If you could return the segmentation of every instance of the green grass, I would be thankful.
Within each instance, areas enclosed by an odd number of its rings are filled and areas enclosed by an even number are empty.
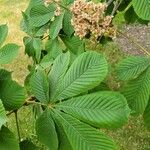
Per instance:
[[[24,48],[23,44],[22,39],[25,35],[20,29],[21,11],[23,11],[26,7],[29,0],[0,0],[0,24],[3,24],[7,23],[9,27],[9,35],[6,42],[12,42],[16,43],[21,46],[20,52],[18,57],[12,64],[4,66],[7,69],[13,71],[13,78],[17,81],[22,84],[25,78],[28,73],[27,66],[30,61],[31,61],[24,53]],[[142,117],[131,117],[126,125],[120,129],[114,130],[113,131],[103,130],[103,131],[107,133],[120,145],[121,149],[122,150],[149,150],[150,148],[150,134],[146,129],[144,126]],[[108,61],[108,62],[113,65],[111,67],[110,65],[111,71],[108,76],[107,81],[111,89],[116,90],[120,86],[117,81],[114,77],[114,69],[115,65],[119,60],[125,56],[115,43],[110,43],[108,44],[103,47],[99,45],[96,46],[90,43],[89,42],[88,47],[88,48],[99,52],[103,52],[103,53],[106,57]],[[36,143],[37,143],[36,136],[34,129],[34,119],[32,115],[31,116],[32,110],[31,108],[26,108],[22,107],[19,111],[18,115],[20,127],[20,131],[22,139],[29,138],[30,138]],[[10,119],[8,125],[13,132],[17,135],[14,115],[13,114],[9,117]]]
[[[27,70],[27,66],[30,60],[28,58],[24,53],[23,38],[25,35],[25,33],[20,30],[20,24],[22,12],[27,6],[28,2],[28,0],[0,0],[0,24],[7,24],[9,28],[9,33],[8,37],[6,41],[7,43],[10,42],[16,43],[20,46],[21,46],[19,54],[16,60],[14,60],[14,62],[9,65],[4,66],[9,70],[14,72],[12,77],[20,83],[23,84],[24,79],[28,72]]]

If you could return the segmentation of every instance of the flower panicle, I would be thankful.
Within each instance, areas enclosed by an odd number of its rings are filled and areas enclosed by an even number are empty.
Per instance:
[[[75,0],[71,7],[70,8],[71,13],[72,11],[73,17],[71,23],[73,26],[75,31],[75,35],[81,38],[81,39],[86,37],[86,35],[90,34],[93,40],[93,36],[96,41],[99,37],[106,36],[112,38],[112,39],[116,37],[116,30],[115,28],[111,26],[112,18],[112,16],[107,16],[106,17],[105,12],[107,8],[107,4],[105,3],[97,3],[91,2],[93,1],[88,2],[85,0]]]

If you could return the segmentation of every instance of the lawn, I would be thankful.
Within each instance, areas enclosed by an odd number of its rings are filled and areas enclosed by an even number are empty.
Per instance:
[[[24,53],[24,49],[22,40],[24,35],[25,35],[20,29],[20,24],[22,12],[26,7],[28,3],[28,0],[10,0],[12,1],[6,0],[0,0],[0,23],[3,24],[7,24],[9,28],[9,35],[6,41],[6,42],[10,42],[17,43],[20,47],[21,45],[20,52],[17,59],[10,65],[8,65],[6,66],[8,70],[14,71],[13,76],[15,79],[16,80],[22,84],[23,84],[23,82],[27,73],[27,67],[28,61],[30,61],[25,55]]]
[[[0,24],[6,24],[7,22],[9,29],[9,35],[6,42],[12,42],[16,43],[21,46],[19,54],[17,59],[10,65],[5,65],[4,67],[9,70],[12,71],[13,69],[13,78],[17,81],[23,85],[23,82],[25,78],[28,73],[27,66],[30,61],[31,63],[31,61],[24,53],[24,48],[22,40],[25,35],[20,29],[21,13],[27,6],[29,0],[0,0]],[[130,118],[129,123],[122,128],[114,131],[110,131],[104,130],[104,132],[107,132],[120,146],[122,150],[137,150],[150,149],[150,134],[144,127],[142,117],[138,117],[133,118]],[[34,120],[32,116],[31,118],[31,111],[30,109],[22,108],[22,110],[20,110],[19,117],[21,135],[22,139],[27,138],[35,139],[34,140],[35,143],[36,141],[36,137],[35,132],[33,126]],[[109,43],[104,49],[100,46],[96,46],[96,51],[103,51],[107,58],[110,58],[107,60],[113,64],[115,64],[119,60],[125,55],[116,44]],[[110,84],[111,88],[115,89],[117,85],[117,83],[112,76],[113,75],[109,75],[108,80]],[[16,129],[14,116],[12,115],[11,114],[10,121],[10,126],[12,131],[16,133]],[[91,49],[94,45],[89,44]]]

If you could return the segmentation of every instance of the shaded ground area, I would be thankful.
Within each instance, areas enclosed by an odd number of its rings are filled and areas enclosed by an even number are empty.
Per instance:
[[[139,44],[148,51],[150,52],[150,26],[137,25],[134,25],[130,26],[126,26],[125,29],[125,33],[127,33],[131,38],[132,39]],[[128,38],[122,37],[124,36],[118,36],[120,37],[116,39],[116,41],[121,49],[122,50],[126,53],[134,55],[142,55],[144,54],[141,49],[131,42],[132,41]]]

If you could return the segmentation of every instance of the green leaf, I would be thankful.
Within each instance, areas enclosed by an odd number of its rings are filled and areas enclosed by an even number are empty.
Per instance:
[[[67,6],[74,2],[74,0],[62,0],[62,4],[66,6]]]
[[[31,88],[31,90],[34,96],[40,101],[44,103],[48,103],[49,101],[49,85],[47,77],[45,72],[41,70],[37,70],[36,74],[35,72],[34,74],[31,78],[30,82]]]
[[[89,93],[93,93],[101,91],[110,91],[111,90],[108,84],[109,83],[101,82],[99,85],[92,89],[87,92]]]
[[[42,40],[39,38],[34,38],[33,41],[33,45],[34,49],[41,49],[42,47]]]
[[[150,131],[150,99],[149,102],[144,112],[143,116],[145,124],[148,130]]]
[[[59,146],[58,150],[73,150],[71,145],[70,144],[70,143],[65,133],[61,124],[58,120],[55,119],[56,128],[59,141]]]
[[[126,20],[125,19],[125,12],[124,11],[120,12],[118,11],[114,18],[113,19],[113,25],[114,25],[118,27],[123,26],[121,25],[125,24]]]
[[[22,19],[21,23],[20,27],[21,25],[21,30],[25,32],[32,37],[39,37],[44,36],[44,35],[48,28],[48,24],[42,25],[44,26],[36,27],[32,26],[32,22],[30,17],[28,13],[26,13],[22,12],[23,20]]]
[[[44,70],[52,66],[54,60],[52,59],[50,55],[45,55],[39,64],[37,64],[36,68],[37,66],[37,70],[38,69]]]
[[[83,53],[85,48],[84,49],[85,45],[84,47],[84,42],[83,41],[78,38],[80,37],[71,36],[73,37],[67,36],[60,36],[66,47],[66,48],[74,54],[77,55]]]
[[[43,113],[43,109],[45,109],[45,107],[43,105],[41,108],[41,105],[33,105],[32,108],[34,118],[36,119]]]
[[[57,113],[58,114],[55,114],[55,118],[59,120],[59,121],[62,125],[65,132],[69,140],[71,145],[72,145],[73,150],[116,150],[117,148],[113,141],[111,139],[101,132],[97,130],[86,124],[85,124],[74,118],[69,115],[57,111]]]
[[[43,114],[37,119],[36,124],[36,132],[39,140],[44,144],[51,150],[57,150],[58,148],[58,139],[57,134],[55,129],[55,125],[51,115],[52,115],[50,110],[46,109],[48,110],[45,110]]]
[[[62,25],[64,14],[63,12],[60,16],[56,16],[55,19],[50,26],[50,29],[49,34],[52,40],[56,38],[57,37],[59,33],[62,28]]]
[[[48,25],[45,25],[43,26],[39,28],[39,27],[35,29],[35,30],[34,33],[35,31],[34,35],[35,37],[39,37],[44,36],[44,35],[47,31],[48,27]]]
[[[65,33],[66,34],[69,36],[71,36],[73,34],[74,30],[73,26],[71,24],[72,15],[69,11],[65,11],[63,22],[63,30]]]
[[[4,42],[6,38],[8,33],[8,29],[7,25],[0,25],[0,48],[1,46]]]
[[[24,40],[25,49],[25,53],[28,54],[29,58],[31,56],[35,62],[36,61],[38,64],[40,62],[41,56],[42,44],[42,40],[39,38],[24,37],[23,42]]]
[[[119,64],[117,68],[117,72],[119,79],[126,81],[124,80],[130,80],[135,78],[139,75],[145,70],[146,70],[149,65],[150,67],[150,58],[148,57],[136,56],[133,56],[129,57],[125,59]]]
[[[58,38],[53,39],[55,40],[50,39],[47,41],[46,46],[46,50],[48,51],[48,55],[50,55],[47,57],[51,58],[56,59],[57,56],[62,53],[62,46],[59,41]]]
[[[30,58],[30,56],[34,57],[35,51],[33,45],[33,39],[30,37],[24,37],[23,40],[25,47],[25,52]]]
[[[3,126],[1,130],[0,131],[0,150],[19,150],[19,144],[16,139],[12,132],[7,128]]]
[[[20,86],[17,82],[10,80],[2,80],[4,81],[0,81],[0,98],[2,101],[6,110],[10,110],[19,109],[23,104],[25,100],[25,93],[24,88]]]
[[[32,35],[32,26],[31,28],[30,23],[29,14],[28,13],[22,12],[22,17],[23,17],[21,21],[20,26],[21,30],[25,32],[30,35],[31,33]]]
[[[137,0],[132,0],[133,6],[134,9],[138,16],[144,20],[149,20],[150,22],[150,1],[148,0],[139,0],[141,1]]]
[[[42,40],[39,38],[34,38],[33,41],[33,47],[35,50],[35,56],[38,63],[40,62],[41,55],[42,45]]]
[[[106,77],[107,73],[107,63],[105,59],[101,54],[94,52],[86,52],[77,57],[76,59],[71,66],[64,77],[64,78],[54,98],[55,100],[59,100],[69,98],[78,95],[91,89],[95,87],[100,84],[101,81]]]
[[[30,140],[25,140],[21,142],[20,142],[19,146],[20,144],[20,150],[39,150],[39,148],[33,144]]]
[[[144,20],[143,20],[140,18],[139,17],[134,10],[134,9],[135,8],[131,7],[127,10],[129,11],[126,11],[125,16],[126,24],[136,24],[134,23],[138,24],[136,23],[140,24],[138,23],[148,25],[148,21]]]
[[[69,65],[70,59],[70,54],[68,51],[67,53],[63,53],[58,56],[55,60],[53,64],[52,70],[50,72],[48,76],[49,76],[50,88],[50,93],[52,99],[55,94],[58,86],[62,80],[64,76],[65,75]]]
[[[11,79],[11,72],[8,71],[4,69],[0,69],[0,80],[6,80]]]
[[[0,64],[7,64],[13,61],[13,58],[14,60],[17,56],[19,48],[19,46],[15,44],[8,44],[6,45],[0,49]]]
[[[31,24],[32,26],[39,27],[45,24],[51,20],[52,18],[53,16],[54,18],[54,10],[55,10],[54,6],[51,5],[50,7],[47,7],[43,5],[34,5],[36,6],[32,7],[31,12],[30,10]]]
[[[35,6],[37,5],[41,5],[44,4],[43,0],[30,0],[29,3],[29,4],[25,12],[27,14],[29,14],[31,9]]]
[[[127,104],[126,100],[123,95],[120,94],[115,92],[99,92],[91,94],[90,94],[73,98],[72,98],[57,105],[58,108],[71,115],[79,119],[84,122],[96,127],[110,128],[114,128],[122,126],[123,124],[127,122],[130,112],[130,110]]]
[[[147,69],[147,70],[142,73],[139,77],[135,79],[130,81],[123,89],[122,92],[123,94],[126,98],[130,107],[133,111],[133,113],[138,114],[142,114],[144,111],[147,105],[149,99],[150,93],[150,68]]]
[[[1,100],[0,101],[0,130],[3,124],[4,125],[5,124],[7,120],[6,113]]]

